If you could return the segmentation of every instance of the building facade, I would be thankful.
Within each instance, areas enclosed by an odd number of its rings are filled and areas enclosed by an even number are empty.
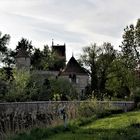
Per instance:
[[[58,78],[60,77],[68,80],[76,89],[78,93],[81,93],[78,95],[82,95],[84,92],[85,88],[88,84],[89,78],[89,76],[86,70],[80,66],[80,65],[74,57],[74,56],[71,57],[67,64],[65,63],[66,61],[66,48],[65,44],[63,45],[54,45],[52,42],[52,53],[53,53],[58,56],[58,57],[64,61],[65,61],[64,64],[63,68],[62,68],[58,71],[59,70],[53,71],[43,71],[37,70],[33,72],[39,75],[44,79],[48,78],[47,75],[48,75],[57,79]],[[31,66],[30,62],[30,58],[27,52],[22,48],[20,50],[19,48],[16,58],[16,66],[18,69],[22,69],[23,68],[29,70],[30,70],[30,66]]]

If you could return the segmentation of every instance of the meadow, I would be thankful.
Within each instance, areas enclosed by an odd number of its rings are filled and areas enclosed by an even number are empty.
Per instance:
[[[63,126],[59,126],[51,128],[35,128],[28,132],[23,132],[17,135],[12,138],[10,136],[10,140],[139,140],[140,138],[140,111],[132,111],[132,112],[117,114],[111,115],[104,117],[98,118],[95,116],[93,116],[89,118],[83,118],[73,121],[68,124],[67,129],[63,129],[65,128]]]

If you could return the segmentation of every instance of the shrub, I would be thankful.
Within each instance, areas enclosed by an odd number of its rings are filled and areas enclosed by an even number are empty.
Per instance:
[[[135,103],[135,107],[138,107],[138,103],[140,102],[140,88],[138,88],[134,90],[133,95],[132,97]]]
[[[81,103],[79,108],[78,109],[79,116],[87,117],[91,117],[96,115],[97,118],[102,118],[108,116],[112,114],[116,114],[124,112],[123,111],[123,110],[119,108],[117,108],[113,106],[108,102],[99,102],[95,100],[90,100],[92,101],[83,102]]]

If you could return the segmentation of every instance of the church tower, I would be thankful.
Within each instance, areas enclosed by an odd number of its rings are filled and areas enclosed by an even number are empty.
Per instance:
[[[58,60],[59,58],[59,60],[64,62],[63,65],[64,63],[63,68],[66,66],[66,45],[65,44],[63,45],[58,45],[60,44],[54,45],[53,39],[52,41],[52,54],[54,54],[55,55]]]

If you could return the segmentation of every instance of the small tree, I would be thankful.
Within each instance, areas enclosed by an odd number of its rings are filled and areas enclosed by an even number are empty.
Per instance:
[[[26,92],[26,88],[29,81],[30,76],[29,72],[26,72],[28,71],[21,69],[23,70],[14,70],[13,75],[14,80],[12,81],[11,82],[9,86],[10,86],[7,94],[6,95],[6,100],[9,101],[24,101],[26,97],[25,98]]]
[[[51,89],[53,97],[53,100],[69,100],[78,99],[78,94],[76,90],[69,81],[62,78],[58,78],[57,80],[53,80],[53,78],[50,82]]]

